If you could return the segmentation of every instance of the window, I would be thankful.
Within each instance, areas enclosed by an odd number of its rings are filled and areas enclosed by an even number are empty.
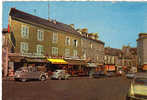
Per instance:
[[[78,45],[78,40],[73,40],[73,44],[76,48]]]
[[[44,49],[42,45],[37,45],[37,55],[42,55],[44,51]]]
[[[55,43],[57,43],[58,39],[58,33],[53,32],[55,33],[53,33],[53,38],[52,42]]]
[[[21,53],[27,53],[28,51],[28,43],[24,42],[21,42],[21,44],[20,49]]]
[[[29,27],[25,25],[22,25],[21,28],[21,34],[22,38],[28,38],[29,36]]]
[[[65,57],[69,57],[70,55],[70,49],[65,49]]]
[[[65,42],[66,47],[67,46],[70,45],[70,37],[67,36]]]
[[[99,60],[99,56],[97,56],[97,62]]]
[[[41,30],[37,30],[37,40],[42,41],[44,40],[44,32]]]
[[[54,47],[52,47],[52,55],[54,56],[58,56],[58,48]]]
[[[73,56],[76,57],[77,57],[77,50],[74,50],[73,52]]]
[[[81,39],[81,46],[83,46],[84,39]]]
[[[83,49],[83,56],[85,60],[86,58],[86,51],[87,50]]]
[[[90,45],[91,48],[93,48],[92,42]]]

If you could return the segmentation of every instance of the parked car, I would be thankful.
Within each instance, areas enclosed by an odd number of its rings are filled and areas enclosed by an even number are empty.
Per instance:
[[[118,70],[116,73],[117,76],[121,76],[125,74],[126,73],[122,70]]]
[[[111,77],[116,76],[115,72],[107,72],[106,75],[107,77]]]
[[[106,77],[105,76],[105,75],[103,71],[99,71],[92,74],[93,79],[94,78]]]
[[[52,79],[59,79],[57,80],[65,79],[65,80],[69,79],[70,75],[64,70],[56,70],[52,73],[51,78]]]
[[[16,71],[14,75],[14,79],[16,80],[20,80],[20,81],[24,82],[31,79],[37,79],[43,81],[45,81],[48,77],[47,73],[41,71],[37,71],[37,68],[35,67],[30,68],[28,67],[22,67],[17,70]]]
[[[136,74],[135,77],[131,83],[129,90],[126,97],[126,100],[147,100],[147,72],[146,74],[144,73],[139,73],[141,74]]]
[[[135,77],[135,73],[131,72],[128,72],[126,75],[127,78],[129,79],[133,79]]]

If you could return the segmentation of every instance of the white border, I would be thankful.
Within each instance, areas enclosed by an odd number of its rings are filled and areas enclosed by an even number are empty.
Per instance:
[[[147,1],[147,0],[1,0],[4,1],[113,1],[111,2],[123,1],[136,2],[142,2]]]

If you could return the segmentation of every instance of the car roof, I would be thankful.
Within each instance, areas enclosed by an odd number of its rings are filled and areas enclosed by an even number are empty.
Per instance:
[[[135,74],[135,78],[147,78],[147,72],[145,73],[146,72],[143,73],[142,71],[141,73],[137,73]]]
[[[64,71],[66,70],[60,69],[55,70],[58,71]]]

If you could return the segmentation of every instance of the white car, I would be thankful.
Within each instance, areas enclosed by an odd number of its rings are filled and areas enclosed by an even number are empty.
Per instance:
[[[133,79],[135,77],[135,73],[130,72],[126,74],[126,78],[131,79]]]
[[[66,80],[69,79],[70,75],[68,73],[67,74],[65,70],[55,70],[52,75],[51,78],[52,79],[56,79],[61,80],[62,79]]]
[[[135,76],[132,82],[131,83],[128,93],[126,97],[126,100],[147,100],[147,72],[146,74],[144,73],[143,72],[141,76],[141,74],[137,75],[139,74],[135,75]]]

